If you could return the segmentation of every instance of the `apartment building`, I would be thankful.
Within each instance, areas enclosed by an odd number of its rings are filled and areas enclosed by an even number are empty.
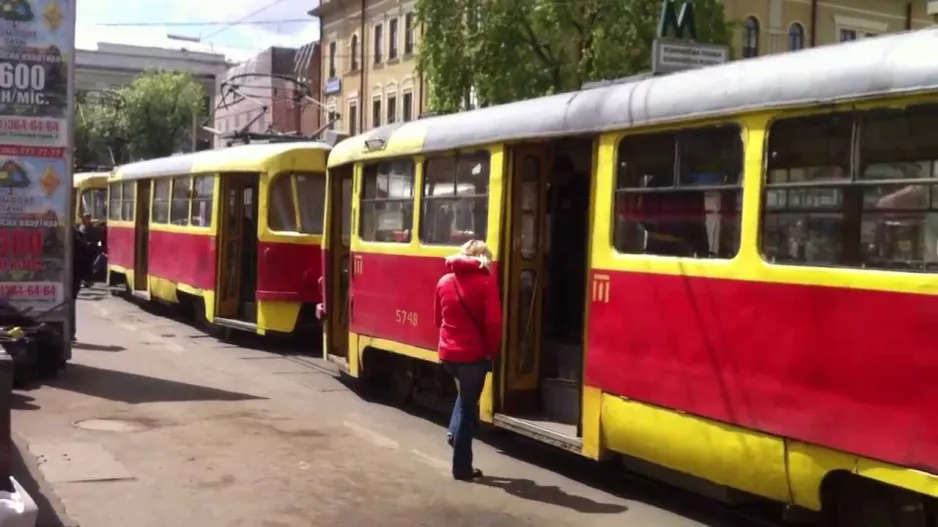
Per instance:
[[[413,119],[424,112],[426,104],[425,85],[415,71],[419,31],[413,15],[415,0],[321,0],[320,5],[308,13],[321,19],[323,99],[326,108],[339,114],[335,129],[351,134],[396,121]],[[745,58],[870,37],[882,34],[931,26],[934,22],[928,6],[938,14],[938,0],[723,0],[727,19],[737,23],[737,33],[733,47],[737,58]]]
[[[318,42],[312,42],[297,49],[277,47],[269,48],[250,59],[230,68],[218,79],[215,91],[215,103],[214,128],[223,134],[243,130],[260,134],[271,132],[287,133],[298,132],[308,135],[314,133],[320,127],[320,109],[317,105],[297,104],[292,101],[296,84],[271,75],[300,79],[311,87],[313,99],[318,101],[321,97],[319,91],[321,87]],[[233,79],[241,86],[241,93],[250,97],[241,98],[222,92],[222,84]],[[215,137],[215,148],[225,146],[228,140],[220,135]],[[238,77],[248,73],[249,77]]]
[[[333,129],[346,133],[353,134],[385,124],[416,119],[424,110],[425,96],[421,80],[416,72],[416,52],[419,36],[414,10],[414,0],[324,0],[309,14],[319,17],[321,26],[323,98],[326,113],[335,112],[338,116]]]
[[[737,39],[733,46],[737,57],[744,58],[872,37],[883,34],[927,27],[934,23],[928,12],[928,0],[724,0],[724,7],[727,18],[739,22]]]

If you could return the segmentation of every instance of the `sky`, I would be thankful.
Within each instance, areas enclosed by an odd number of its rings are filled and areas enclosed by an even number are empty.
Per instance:
[[[319,26],[317,20],[307,15],[308,11],[317,5],[318,0],[83,0],[78,3],[76,46],[81,49],[95,49],[98,42],[103,42],[162,47],[177,49],[184,48],[194,51],[212,51],[224,54],[234,61],[243,60],[270,46],[297,47],[317,39]],[[177,41],[167,38],[168,34],[202,38],[199,43]],[[257,22],[277,21],[275,24],[249,24]],[[224,26],[225,22],[236,22],[236,25]],[[207,22],[212,25],[186,25]]]

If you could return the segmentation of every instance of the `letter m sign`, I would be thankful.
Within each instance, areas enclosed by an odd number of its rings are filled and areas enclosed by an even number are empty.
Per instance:
[[[658,38],[668,38],[668,33],[673,33],[675,39],[697,40],[696,23],[695,18],[694,5],[692,0],[684,0],[683,4],[679,12],[675,11],[675,0],[663,0],[658,29]]]

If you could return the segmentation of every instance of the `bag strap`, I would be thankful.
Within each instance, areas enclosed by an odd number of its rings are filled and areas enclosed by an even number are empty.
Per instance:
[[[458,282],[454,276],[453,284],[458,298],[467,315],[468,316],[482,338],[483,344],[487,344],[486,333],[473,315],[472,312],[464,300],[461,294]]]

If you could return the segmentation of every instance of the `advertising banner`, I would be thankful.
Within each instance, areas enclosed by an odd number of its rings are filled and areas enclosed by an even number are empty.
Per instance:
[[[72,74],[70,67],[74,62],[75,0],[0,0],[0,298],[11,302],[18,308],[32,308],[34,313],[48,311],[58,307],[56,319],[67,320],[69,306],[62,304],[71,299],[68,286],[72,221],[70,207],[72,176],[70,149]]]

